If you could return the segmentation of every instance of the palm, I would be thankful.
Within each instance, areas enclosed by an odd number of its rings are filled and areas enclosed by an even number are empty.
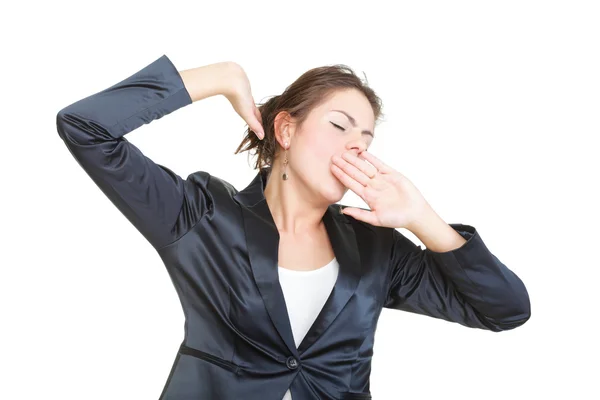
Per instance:
[[[257,135],[261,140],[264,136],[264,129],[262,125],[262,118],[260,112],[256,106],[252,94],[250,82],[245,72],[242,67],[234,63],[234,71],[230,83],[230,90],[224,94],[229,101],[236,112],[248,125],[251,130],[259,135]]]

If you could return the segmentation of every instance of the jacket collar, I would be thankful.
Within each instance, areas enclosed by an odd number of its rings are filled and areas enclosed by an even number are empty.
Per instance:
[[[360,258],[355,233],[349,218],[341,213],[342,205],[334,204],[327,207],[323,220],[335,255],[340,266],[338,277],[332,292],[318,316],[298,347],[296,349],[283,293],[279,283],[278,268],[278,256],[280,236],[265,198],[264,193],[270,169],[269,167],[260,169],[256,176],[248,186],[234,195],[234,199],[242,206],[245,232],[253,275],[267,310],[274,325],[291,352],[297,357],[312,344],[326,330],[343,308],[355,291],[362,274]]]

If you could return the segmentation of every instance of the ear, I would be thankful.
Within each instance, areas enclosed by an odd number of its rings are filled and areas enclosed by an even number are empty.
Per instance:
[[[284,147],[284,143],[287,142],[289,147],[295,131],[295,119],[286,111],[281,111],[276,115],[274,122],[274,133],[276,140],[280,145],[282,147]]]

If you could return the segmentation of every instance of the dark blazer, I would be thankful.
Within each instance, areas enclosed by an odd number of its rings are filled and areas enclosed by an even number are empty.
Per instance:
[[[341,269],[335,286],[325,305],[299,347],[295,346],[277,270],[279,236],[263,192],[269,170],[263,168],[247,187],[239,191],[226,181],[204,171],[193,172],[185,180],[169,169],[153,162],[124,137],[128,132],[192,103],[178,71],[167,56],[163,55],[134,74],[106,89],[84,98],[60,110],[57,115],[57,130],[72,155],[102,191],[151,244],[162,258],[180,299],[185,315],[184,337],[160,398],[166,400],[218,399],[281,400],[287,389],[291,389],[293,400],[324,399],[370,399],[369,380],[376,324],[383,307],[418,313],[464,325],[496,332],[515,328],[525,323],[531,315],[528,292],[521,280],[490,252],[473,225],[449,224],[467,240],[459,249],[441,253],[422,249],[395,229],[376,227],[340,213],[341,204],[331,204],[322,218]]]

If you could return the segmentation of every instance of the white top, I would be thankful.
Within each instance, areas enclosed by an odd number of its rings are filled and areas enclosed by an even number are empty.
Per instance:
[[[315,270],[303,271],[291,270],[278,266],[280,284],[283,292],[294,338],[296,347],[298,347],[323,307],[332,290],[337,279],[339,269],[339,265],[336,258],[324,266]],[[288,389],[282,400],[292,400],[290,389]]]

